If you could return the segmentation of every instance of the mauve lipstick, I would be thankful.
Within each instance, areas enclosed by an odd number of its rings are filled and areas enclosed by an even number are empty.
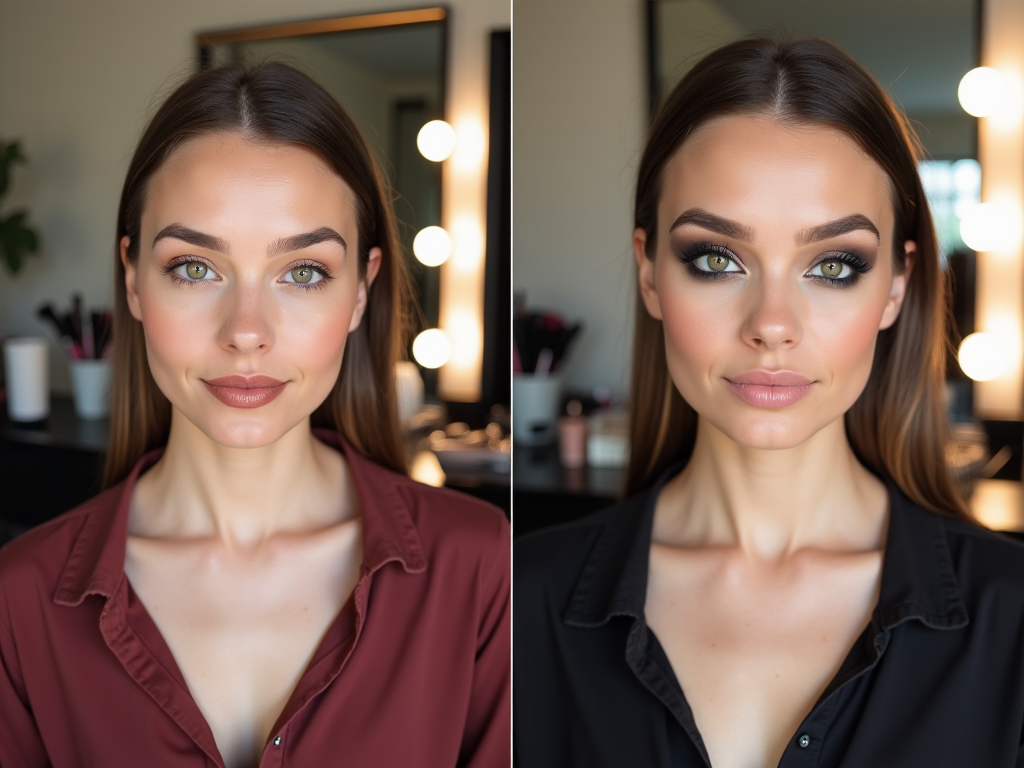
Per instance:
[[[757,407],[776,409],[787,407],[801,400],[810,390],[814,382],[794,372],[786,371],[753,370],[725,378],[733,392],[747,403]]]
[[[209,380],[202,380],[208,390],[221,402],[231,407],[248,409],[260,407],[271,402],[281,394],[287,382],[282,382],[269,376],[257,375],[250,376],[232,375]]]

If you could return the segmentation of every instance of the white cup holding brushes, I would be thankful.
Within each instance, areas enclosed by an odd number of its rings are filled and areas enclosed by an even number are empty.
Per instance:
[[[88,316],[83,312],[81,296],[74,295],[72,309],[66,313],[58,313],[49,303],[39,309],[38,316],[49,323],[56,331],[62,348],[69,362],[73,398],[77,415],[83,419],[105,418],[109,414],[110,345],[112,326],[111,312],[105,311],[93,311]]]
[[[83,359],[69,361],[74,405],[77,414],[80,418],[89,420],[104,418],[109,415],[109,397],[110,363],[109,359]]]

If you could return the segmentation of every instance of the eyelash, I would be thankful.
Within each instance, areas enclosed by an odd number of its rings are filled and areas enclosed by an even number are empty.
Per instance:
[[[177,284],[194,285],[208,280],[194,280],[176,275],[175,270],[184,265],[195,263],[203,264],[212,272],[214,272],[212,265],[206,260],[193,256],[183,256],[172,261],[161,269],[167,275]],[[311,268],[323,278],[314,283],[304,284],[288,281],[283,281],[306,291],[323,289],[329,281],[334,279],[329,270],[323,265],[315,262],[304,260],[289,267],[285,272],[304,267]]]
[[[694,262],[703,255],[714,254],[724,256],[734,263],[742,267],[742,263],[734,253],[724,246],[708,242],[702,242],[689,247],[679,255],[680,261],[688,267],[691,274],[699,279],[712,280],[724,279],[738,272],[706,271],[694,266]],[[872,266],[852,252],[832,252],[813,264],[809,269],[813,269],[826,262],[836,261],[848,265],[854,273],[844,278],[835,278],[822,275],[808,275],[808,277],[835,287],[849,287],[855,284],[861,275],[869,271]]]

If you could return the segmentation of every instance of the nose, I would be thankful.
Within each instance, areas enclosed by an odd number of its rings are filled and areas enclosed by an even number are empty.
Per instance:
[[[254,281],[250,284],[236,284],[225,298],[221,323],[220,339],[223,347],[233,352],[245,355],[269,350],[273,345],[274,338],[272,318],[273,312],[272,303],[265,288]]]
[[[784,277],[765,276],[755,285],[750,285],[751,301],[742,329],[743,340],[749,345],[759,349],[766,349],[770,350],[798,345],[802,337],[802,327],[798,305],[800,300],[799,291],[795,286],[788,285]]]

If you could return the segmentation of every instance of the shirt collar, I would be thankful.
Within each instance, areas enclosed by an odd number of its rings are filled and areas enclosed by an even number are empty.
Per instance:
[[[85,519],[60,577],[54,597],[55,603],[71,606],[79,605],[87,595],[98,594],[108,598],[114,594],[124,577],[128,516],[133,489],[139,477],[160,459],[165,449],[161,448],[143,455],[126,479],[88,502],[80,509]],[[374,463],[357,452],[338,434],[329,430],[315,429],[314,434],[319,440],[343,453],[355,485],[362,521],[363,555],[363,573],[371,573],[390,561],[397,561],[406,572],[417,573],[425,571],[426,563],[419,535],[406,502],[397,487],[403,482],[411,482],[407,478]]]
[[[879,603],[873,615],[873,624],[879,633],[912,618],[936,629],[953,629],[965,626],[969,620],[953,565],[943,518],[912,503],[891,480],[888,484],[890,503],[888,533],[884,552]],[[656,499],[663,485],[682,469],[681,463],[667,469],[651,488],[626,500],[610,511],[585,564],[564,615],[566,624],[581,627],[598,627],[616,616],[642,617],[646,593],[651,538]]]

